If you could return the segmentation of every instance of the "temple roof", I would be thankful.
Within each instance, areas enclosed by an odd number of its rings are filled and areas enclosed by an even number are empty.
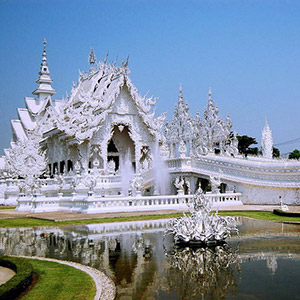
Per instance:
[[[128,62],[122,62],[122,67],[119,67],[114,64],[108,64],[105,62],[100,62],[93,66],[88,73],[81,73],[77,84],[73,86],[71,94],[64,102],[64,115],[57,124],[58,128],[70,136],[74,135],[77,139],[82,140],[86,138],[91,138],[91,131],[95,130],[102,124],[106,117],[112,110],[115,102],[121,92],[122,88],[126,87],[135,104],[139,115],[153,136],[158,133],[162,125],[162,117],[155,119],[152,107],[156,102],[152,97],[148,98],[146,96],[142,97],[138,92],[136,87],[132,83],[129,77],[130,72],[127,66]],[[83,122],[85,124],[85,128],[89,128],[89,132],[82,127]]]

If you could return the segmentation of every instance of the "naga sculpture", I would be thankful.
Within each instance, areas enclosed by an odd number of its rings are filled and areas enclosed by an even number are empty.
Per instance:
[[[230,236],[231,232],[238,232],[236,221],[231,217],[225,217],[219,216],[217,212],[215,214],[211,214],[212,202],[207,198],[205,196],[200,186],[194,197],[188,200],[187,204],[189,209],[190,215],[183,213],[183,217],[179,217],[168,222],[165,230],[164,235],[172,234],[176,244],[184,243],[193,244],[198,244],[211,245],[225,242],[226,238]]]

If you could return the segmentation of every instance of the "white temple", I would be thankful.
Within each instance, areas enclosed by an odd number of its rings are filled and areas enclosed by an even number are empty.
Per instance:
[[[172,121],[165,121],[165,114],[155,118],[155,98],[140,95],[130,79],[129,75],[128,60],[117,66],[116,62],[109,64],[106,57],[103,62],[97,62],[92,48],[89,58],[90,68],[88,72],[80,74],[78,83],[73,85],[70,95],[66,99],[57,100],[53,98],[56,92],[53,87],[47,60],[45,40],[37,88],[33,93],[34,97],[25,97],[25,108],[18,108],[18,120],[11,120],[12,130],[12,139],[10,148],[5,150],[5,156],[0,158],[0,204],[18,204],[18,210],[37,212],[42,211],[68,210],[88,213],[95,212],[137,210],[151,210],[184,206],[187,198],[191,197],[200,186],[216,205],[238,204],[245,203],[278,204],[280,195],[285,204],[293,204],[298,203],[300,185],[300,162],[272,159],[272,136],[267,123],[264,131],[262,144],[265,157],[251,157],[244,159],[238,152],[236,135],[229,114],[223,121],[209,89],[208,103],[203,115],[191,116],[180,85],[178,101]]]

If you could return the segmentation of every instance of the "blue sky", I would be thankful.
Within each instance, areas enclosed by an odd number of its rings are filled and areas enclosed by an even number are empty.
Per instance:
[[[185,99],[189,102],[191,113],[202,112],[207,102],[208,88],[212,88],[214,99],[220,109],[220,114],[225,117],[229,111],[237,132],[255,137],[259,143],[266,116],[272,129],[275,144],[300,137],[300,1],[274,0],[184,0],[180,1],[148,0],[113,0],[107,1],[95,0],[7,1],[0,0],[0,108],[1,116],[0,149],[8,147],[11,135],[10,128],[10,119],[17,117],[16,107],[24,107],[24,96],[30,96],[35,87],[41,59],[43,37],[47,39],[48,60],[54,87],[57,91],[56,98],[60,98],[70,91],[73,81],[77,81],[78,69],[88,70],[87,58],[92,44],[98,59],[103,59],[107,51],[111,61],[118,55],[120,59],[130,54],[131,79],[142,94],[147,93],[159,97],[156,113],[167,111],[170,119],[177,99],[179,83],[182,83]],[[300,147],[300,143],[279,147],[283,153]]]

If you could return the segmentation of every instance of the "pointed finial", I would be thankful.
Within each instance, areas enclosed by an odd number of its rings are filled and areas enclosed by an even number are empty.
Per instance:
[[[39,100],[40,99],[46,99],[49,95],[53,95],[57,92],[51,87],[52,80],[50,76],[50,73],[47,61],[47,55],[46,48],[47,42],[45,38],[43,40],[43,47],[42,60],[40,69],[39,74],[40,75],[37,81],[36,81],[39,85],[39,87],[34,91],[33,92],[34,95],[38,95]]]
[[[46,45],[47,43],[46,38],[44,38],[43,43],[43,47],[42,60],[42,64],[40,65],[45,66],[47,65],[47,58]]]
[[[179,97],[178,95],[179,101],[183,101],[183,94],[182,83],[180,83],[179,86]]]
[[[127,67],[129,62],[129,54],[125,62],[123,58],[122,62],[122,65],[123,67]]]
[[[103,62],[105,63],[103,64],[106,64],[108,59],[109,52],[107,52]]]
[[[117,55],[113,63],[114,68],[115,67],[117,63],[118,59],[118,55]]]
[[[93,46],[92,46],[90,51],[89,58],[88,60],[90,65],[91,65],[91,68],[96,62],[96,57],[94,53]]]
[[[209,92],[208,93],[209,97],[212,97],[212,91],[210,86],[209,88]]]
[[[46,45],[47,43],[46,38],[44,38],[43,43],[43,55],[45,53],[46,55]]]
[[[180,83],[179,86],[179,93],[182,94],[182,83]]]

